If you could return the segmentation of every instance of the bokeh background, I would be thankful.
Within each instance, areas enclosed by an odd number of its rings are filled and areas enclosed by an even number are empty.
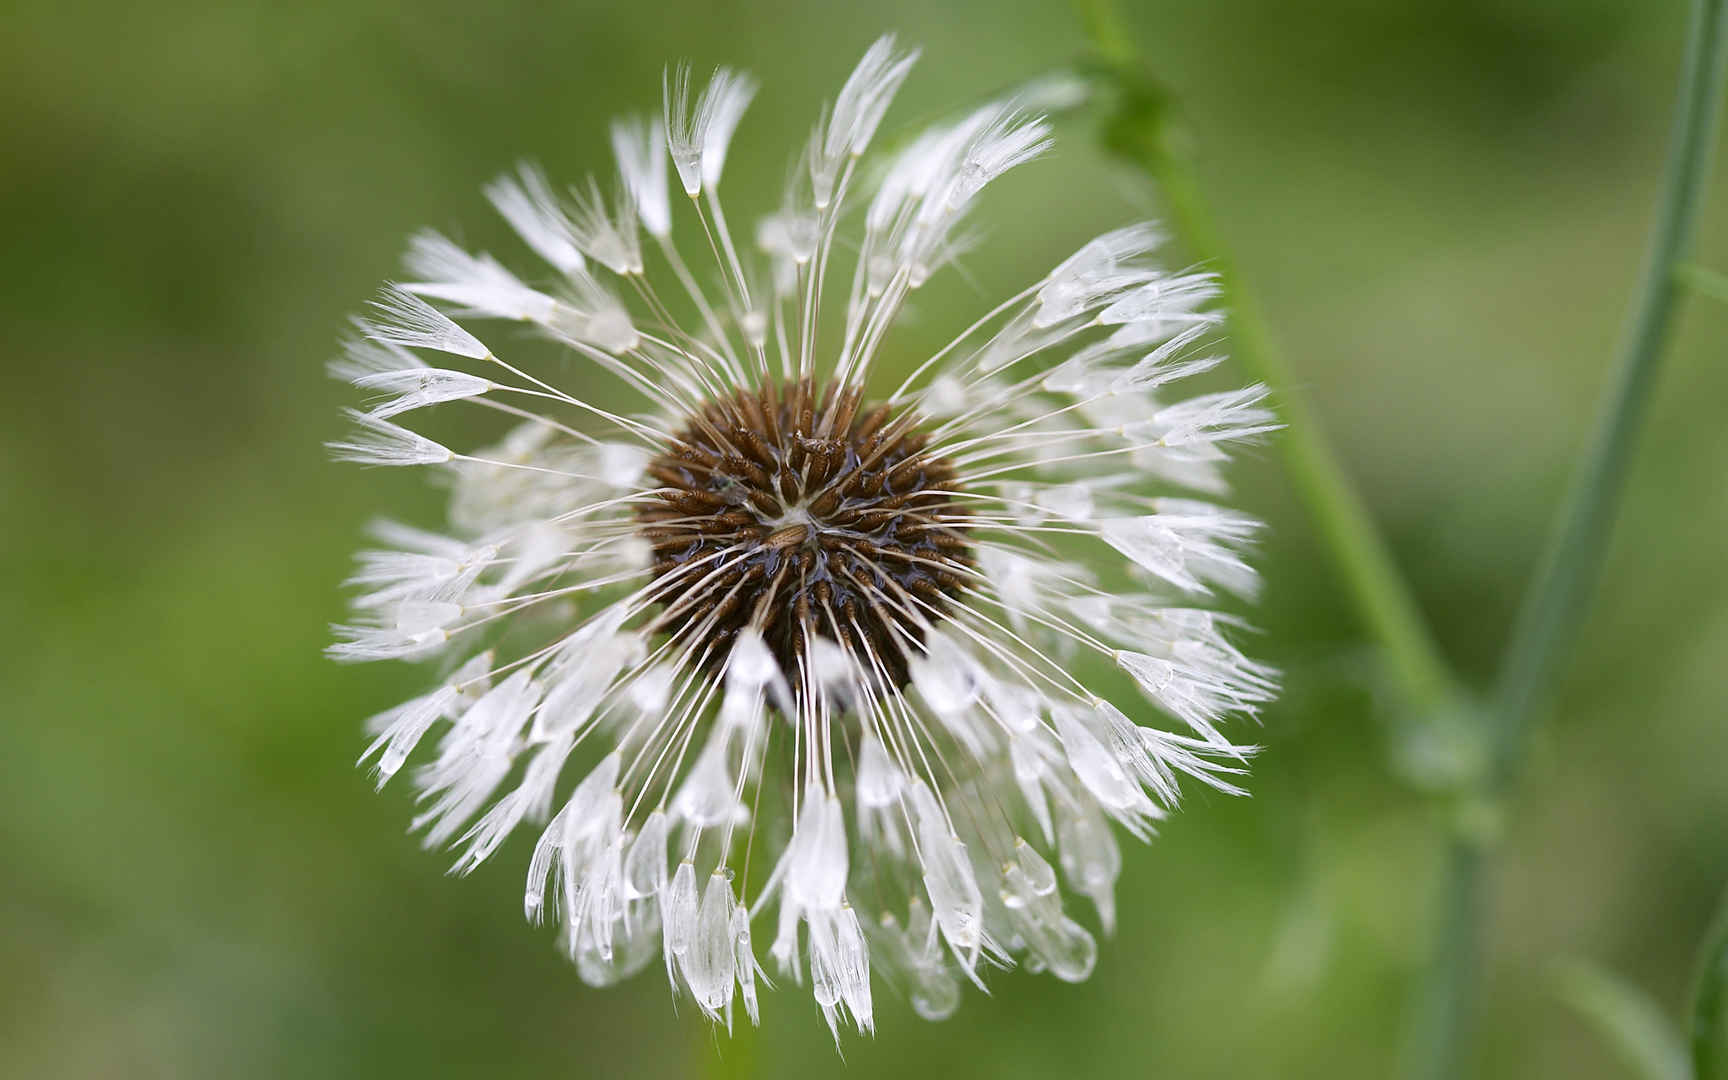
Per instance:
[[[1003,0],[815,4],[658,0],[654,4],[22,0],[0,33],[0,326],[0,1075],[19,1077],[682,1076],[713,1071],[715,1039],[651,972],[613,991],[588,990],[520,913],[522,840],[466,881],[404,833],[408,800],[354,771],[362,717],[404,697],[419,677],[408,668],[339,668],[320,655],[364,521],[382,512],[435,521],[438,501],[414,479],[325,463],[344,393],[321,374],[339,332],[423,224],[513,254],[478,187],[525,153],[567,179],[604,165],[606,119],[654,103],[666,60],[747,66],[765,81],[727,172],[733,214],[770,207],[790,148],[867,43],[888,28],[927,49],[890,122],[914,120],[1074,57],[1085,43],[1065,5]],[[1125,6],[1158,71],[1184,98],[1207,188],[1228,237],[1458,667],[1478,686],[1489,677],[1519,591],[1604,385],[1652,208],[1685,17],[1680,0],[1225,0],[1158,2]],[[880,987],[879,1034],[834,1048],[804,992],[770,995],[763,1033],[722,1060],[766,1076],[1387,1076],[1393,1069],[1438,867],[1436,807],[1399,778],[1369,654],[1268,447],[1240,465],[1241,501],[1272,521],[1256,651],[1289,668],[1289,695],[1267,714],[1252,800],[1195,795],[1154,846],[1129,853],[1119,931],[1086,985],[1004,973],[946,1024],[926,1024]],[[1728,308],[1699,298],[1684,311],[1598,600],[1508,826],[1476,1056],[1491,1077],[1628,1075],[1557,991],[1556,965],[1579,958],[1626,977],[1678,1013],[1695,944],[1728,872],[1728,575],[1722,567],[1728,524]],[[992,189],[989,243],[927,298],[900,339],[908,360],[1092,235],[1155,208],[1144,189],[1103,162],[1083,117],[1063,122],[1060,152]],[[1711,209],[1698,259],[1728,267],[1728,220]]]

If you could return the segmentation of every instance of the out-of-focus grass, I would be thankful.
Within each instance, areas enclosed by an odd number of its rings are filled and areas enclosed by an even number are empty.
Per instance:
[[[1082,44],[1062,5],[958,3],[852,10],[784,4],[542,5],[51,5],[30,0],[0,41],[6,377],[0,399],[0,964],[0,1074],[25,1076],[670,1075],[695,1067],[709,1038],[650,975],[612,991],[588,991],[519,915],[520,844],[465,882],[403,834],[407,800],[352,771],[361,717],[404,696],[414,671],[340,668],[319,656],[359,526],[374,513],[436,515],[436,499],[410,478],[325,465],[339,395],[320,371],[345,318],[390,271],[405,233],[425,223],[512,252],[477,186],[524,153],[565,177],[603,166],[605,119],[652,103],[667,59],[745,65],[766,82],[729,165],[728,200],[741,220],[773,203],[792,143],[871,36],[893,27],[928,50],[895,115],[908,121],[1062,59]],[[1474,679],[1487,675],[1522,578],[1604,382],[1654,190],[1682,5],[1526,0],[1448,5],[1226,0],[1210,5],[1150,4],[1129,13],[1160,68],[1185,97],[1222,223],[1456,660]],[[1084,986],[1006,973],[941,1026],[916,1021],[884,986],[880,1036],[844,1046],[856,1075],[1385,1076],[1435,868],[1426,808],[1392,779],[1358,636],[1267,453],[1239,468],[1242,502],[1272,519],[1259,651],[1290,669],[1288,697],[1267,715],[1252,801],[1198,794],[1153,847],[1129,854],[1119,931]],[[1723,704],[1728,687],[1728,512],[1723,307],[1701,299],[1686,313],[1599,602],[1521,798],[1498,902],[1483,1057],[1489,1076],[1618,1076],[1542,975],[1555,954],[1590,956],[1678,1006],[1690,952],[1728,867]],[[1096,232],[1145,211],[1131,183],[1107,173],[1076,125],[1054,155],[988,197],[989,243],[925,298],[900,340],[908,360]],[[805,994],[770,994],[757,1056],[767,1076],[835,1069],[836,1056]],[[1728,268],[1728,236],[1714,211],[1698,259]]]

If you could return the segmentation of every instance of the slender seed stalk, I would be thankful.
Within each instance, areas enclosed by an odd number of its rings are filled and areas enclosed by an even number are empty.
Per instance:
[[[1110,0],[1076,0],[1104,76],[1121,97],[1104,133],[1107,149],[1153,178],[1165,200],[1169,219],[1187,247],[1218,275],[1225,302],[1233,355],[1242,367],[1272,390],[1286,426],[1278,442],[1296,492],[1330,554],[1360,619],[1382,649],[1405,706],[1422,715],[1446,706],[1453,698],[1453,681],[1413,597],[1364,504],[1273,339],[1251,291],[1229,255],[1206,204],[1189,154],[1170,121],[1171,101],[1146,71]]]

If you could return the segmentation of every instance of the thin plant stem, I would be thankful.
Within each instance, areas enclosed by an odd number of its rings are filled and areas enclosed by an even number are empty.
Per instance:
[[[1411,1025],[1406,1034],[1400,1071],[1406,1076],[1444,1078],[1458,1076],[1464,1050],[1461,1033],[1468,1030],[1469,1011],[1477,981],[1479,954],[1475,944],[1485,920],[1482,908],[1486,900],[1487,845],[1477,836],[1462,833],[1449,837],[1437,907],[1439,921],[1434,930],[1431,957],[1414,996]]]
[[[1637,435],[1643,422],[1680,295],[1680,274],[1698,216],[1722,94],[1726,0],[1695,0],[1675,113],[1665,183],[1632,318],[1620,350],[1619,375],[1515,623],[1488,711],[1489,764],[1466,820],[1495,822],[1519,774],[1531,724],[1561,669],[1598,578]],[[1417,1045],[1427,1050],[1411,1055],[1419,1077],[1445,1078],[1457,1076],[1464,1068],[1486,904],[1486,847],[1495,829],[1459,829],[1443,886],[1440,920]]]
[[[1120,96],[1116,115],[1105,130],[1106,148],[1149,175],[1159,187],[1171,223],[1188,248],[1217,275],[1225,303],[1232,350],[1239,365],[1272,390],[1286,428],[1278,440],[1291,481],[1347,589],[1358,616],[1381,648],[1405,706],[1422,713],[1445,706],[1453,696],[1453,680],[1411,593],[1364,504],[1276,344],[1252,294],[1226,248],[1203,196],[1192,161],[1170,121],[1170,99],[1147,73],[1110,0],[1076,0],[1103,73]]]

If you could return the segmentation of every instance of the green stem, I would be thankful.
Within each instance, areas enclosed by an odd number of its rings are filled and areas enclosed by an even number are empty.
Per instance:
[[[1433,953],[1413,1003],[1413,1023],[1403,1049],[1402,1073],[1414,1077],[1446,1078],[1461,1075],[1465,1046],[1458,1034],[1468,1029],[1468,1009],[1476,979],[1479,951],[1477,943],[1484,920],[1482,908],[1485,901],[1484,875],[1487,869],[1487,848],[1477,838],[1458,834],[1448,845]]]
[[[1728,1074],[1728,956],[1728,895],[1725,895],[1700,950],[1699,968],[1692,999],[1690,1023],[1690,1047],[1693,1080],[1723,1080]]]
[[[1633,316],[1621,349],[1620,375],[1512,631],[1489,712],[1490,764],[1470,816],[1495,820],[1519,772],[1534,714],[1552,688],[1598,577],[1638,431],[1642,424],[1679,296],[1678,272],[1694,233],[1722,91],[1726,0],[1695,0],[1675,115],[1665,186]],[[1456,974],[1473,970],[1480,947],[1486,876],[1480,853],[1450,861],[1430,982],[1427,1021],[1421,1029],[1433,1053],[1425,1057],[1420,1075],[1439,1078],[1456,1075],[1463,1059],[1474,980]],[[1455,843],[1467,849],[1486,844],[1488,834],[1461,835]]]
[[[1103,73],[1121,99],[1104,135],[1111,152],[1148,174],[1159,186],[1172,224],[1187,247],[1217,275],[1224,296],[1233,353],[1239,365],[1272,390],[1286,428],[1278,441],[1294,488],[1313,521],[1363,623],[1382,648],[1405,704],[1426,713],[1451,699],[1453,682],[1412,596],[1354,486],[1324,434],[1318,418],[1289,369],[1255,301],[1228,251],[1203,197],[1192,160],[1170,121],[1171,106],[1167,95],[1148,74],[1110,0],[1076,0]]]

